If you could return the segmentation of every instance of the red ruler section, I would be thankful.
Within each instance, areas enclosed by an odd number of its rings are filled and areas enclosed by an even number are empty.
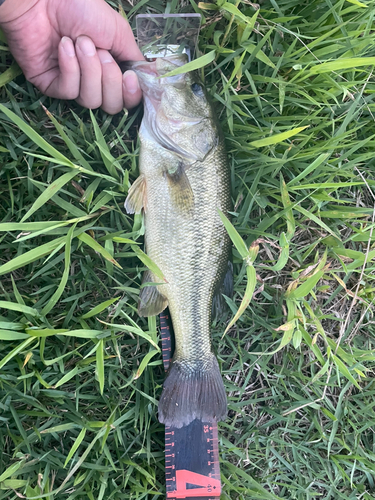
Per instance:
[[[212,422],[203,422],[195,419],[191,424],[180,429],[165,426],[165,469],[167,496],[168,500],[180,499],[191,500],[216,500],[220,497],[221,489],[219,461],[217,424]],[[161,313],[160,318],[160,323],[162,342],[163,361],[165,370],[168,370],[174,349],[172,329],[168,313]]]

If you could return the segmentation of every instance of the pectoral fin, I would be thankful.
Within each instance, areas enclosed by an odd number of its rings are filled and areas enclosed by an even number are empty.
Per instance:
[[[187,214],[192,214],[194,209],[194,195],[189,180],[187,176],[182,162],[179,162],[176,166],[176,168],[169,168],[166,173],[171,200],[177,209]]]
[[[136,213],[140,213],[142,209],[146,207],[146,184],[145,177],[142,173],[136,180],[129,189],[127,198],[124,205],[127,213],[131,214]]]
[[[147,317],[156,315],[163,311],[168,305],[168,301],[165,296],[160,293],[156,285],[148,285],[141,289],[139,297],[138,308],[138,313],[140,316]],[[149,283],[156,283],[161,281],[149,271],[146,271],[143,276],[142,284]]]

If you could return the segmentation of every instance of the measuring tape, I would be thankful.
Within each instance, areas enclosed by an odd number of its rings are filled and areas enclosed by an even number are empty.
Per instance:
[[[218,443],[218,431],[216,422],[203,422],[196,419],[187,426],[180,428],[165,426],[165,469],[167,500],[183,499],[188,500],[217,500],[220,496],[221,490]],[[172,329],[168,312],[162,312],[160,316],[163,361],[165,372],[169,368],[174,348]]]

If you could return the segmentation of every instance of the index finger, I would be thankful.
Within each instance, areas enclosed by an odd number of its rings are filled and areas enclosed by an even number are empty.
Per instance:
[[[55,67],[32,79],[33,83],[45,94],[51,97],[63,99],[73,99],[78,98],[80,86],[80,69],[76,55],[74,45],[72,41],[69,37],[63,37],[58,46],[58,68]]]

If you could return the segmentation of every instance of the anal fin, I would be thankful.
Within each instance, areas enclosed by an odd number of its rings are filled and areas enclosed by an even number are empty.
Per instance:
[[[146,207],[146,182],[144,174],[141,174],[135,181],[130,188],[124,205],[127,213],[132,214],[137,213],[141,213],[142,208]]]
[[[147,317],[156,315],[163,311],[167,307],[168,303],[167,299],[158,289],[156,285],[151,285],[150,283],[158,283],[158,278],[154,276],[152,272],[146,270],[143,276],[142,284],[148,283],[148,285],[143,287],[140,292],[138,306],[138,313],[140,316]]]

